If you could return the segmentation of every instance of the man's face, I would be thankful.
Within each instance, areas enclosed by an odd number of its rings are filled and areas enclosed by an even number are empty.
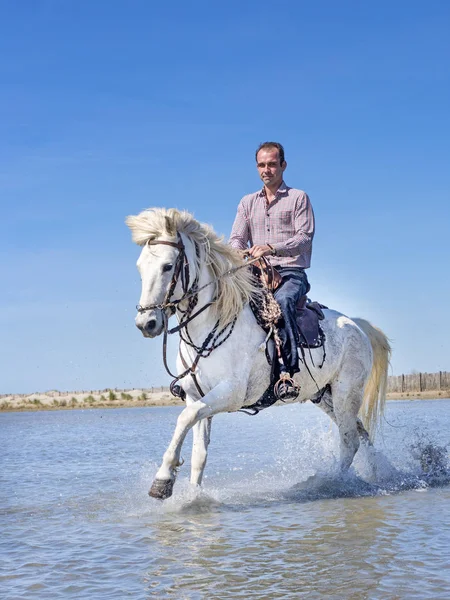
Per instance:
[[[270,148],[268,149],[261,149],[257,155],[257,167],[261,180],[269,187],[279,186],[283,179],[283,173],[286,167],[286,162],[280,163],[278,148]]]

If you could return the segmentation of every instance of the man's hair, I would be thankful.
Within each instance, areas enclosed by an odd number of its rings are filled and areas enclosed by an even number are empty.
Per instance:
[[[257,161],[257,156],[260,150],[265,149],[271,149],[273,148],[278,150],[280,161],[280,166],[285,160],[285,156],[284,149],[282,145],[282,144],[275,142],[265,142],[261,144],[260,144],[256,151],[255,155],[256,163]]]

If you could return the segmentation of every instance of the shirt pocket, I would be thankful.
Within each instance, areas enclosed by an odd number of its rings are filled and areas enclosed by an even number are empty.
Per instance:
[[[293,235],[293,229],[294,215],[293,211],[279,211],[277,218],[280,233],[282,233],[289,236]]]

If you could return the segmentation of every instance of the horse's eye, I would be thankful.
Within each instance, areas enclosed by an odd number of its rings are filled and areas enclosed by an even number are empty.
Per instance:
[[[173,269],[173,264],[169,263],[164,265],[163,264],[162,270],[163,272],[167,272]]]

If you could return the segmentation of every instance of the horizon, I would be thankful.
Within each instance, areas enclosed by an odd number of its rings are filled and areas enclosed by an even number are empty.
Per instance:
[[[0,393],[0,398],[12,396],[31,396],[39,394],[44,395],[50,395],[54,394],[67,395],[72,393],[77,394],[98,394],[112,391],[118,393],[122,392],[139,391],[149,392],[153,393],[160,392],[170,391],[170,385],[154,385],[147,387],[132,387],[128,388],[110,387],[95,389],[76,389],[65,390],[59,389],[37,390],[27,393],[13,393],[15,392]],[[450,371],[439,371],[431,373],[414,371],[413,372],[394,375],[388,375],[388,388],[390,382],[401,377],[410,378],[416,376],[443,376],[446,381],[450,379]],[[439,390],[448,391],[449,387],[442,388],[438,386],[434,391]],[[421,391],[428,391],[428,388]]]

